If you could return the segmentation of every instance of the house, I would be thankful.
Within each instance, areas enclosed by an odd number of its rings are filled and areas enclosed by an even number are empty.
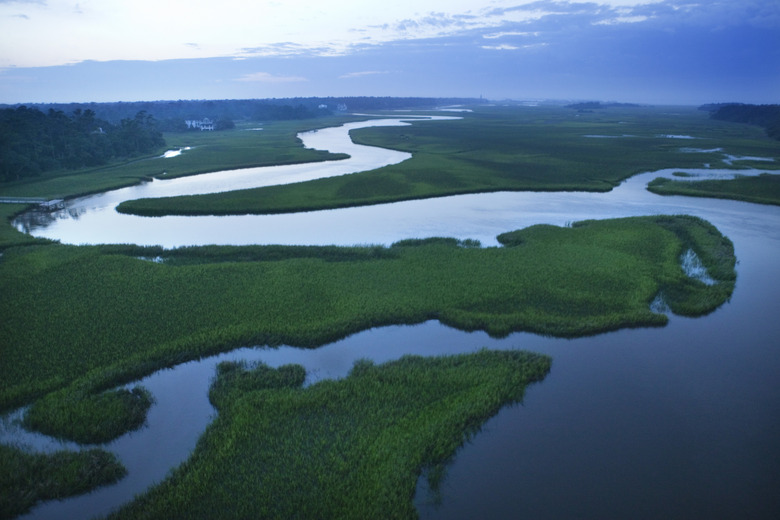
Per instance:
[[[202,131],[211,131],[215,130],[215,123],[208,118],[204,118],[200,120],[185,120],[185,124],[187,125],[188,129],[198,129]]]

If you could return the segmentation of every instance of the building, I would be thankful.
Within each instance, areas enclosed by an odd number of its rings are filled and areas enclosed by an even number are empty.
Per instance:
[[[213,121],[208,118],[204,118],[200,120],[185,120],[185,124],[187,125],[188,129],[198,129],[202,131],[211,131],[215,130],[215,125]]]

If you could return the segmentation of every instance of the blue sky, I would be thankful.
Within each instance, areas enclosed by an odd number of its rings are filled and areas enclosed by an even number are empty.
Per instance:
[[[484,97],[490,99],[587,99],[658,104],[694,104],[717,102],[780,103],[780,2],[776,0],[606,0],[591,2],[504,0],[430,0],[379,2],[289,0],[248,2],[241,0],[133,0],[0,0],[0,103],[251,98],[311,96],[385,96]]]

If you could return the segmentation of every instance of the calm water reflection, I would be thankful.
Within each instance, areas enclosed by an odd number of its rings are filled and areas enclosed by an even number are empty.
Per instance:
[[[441,505],[434,505],[422,484],[416,501],[422,518],[775,518],[780,508],[780,384],[780,326],[777,318],[780,307],[780,208],[729,201],[654,196],[643,187],[656,173],[635,177],[608,194],[568,193],[501,193],[464,196],[333,211],[263,217],[178,218],[114,220],[115,193],[96,218],[111,230],[78,227],[93,220],[91,209],[78,219],[62,218],[49,227],[32,230],[35,235],[57,237],[67,242],[131,242],[175,245],[210,243],[390,243],[401,238],[440,235],[479,239],[490,246],[498,233],[542,222],[562,225],[575,220],[661,213],[687,213],[707,218],[734,241],[739,262],[737,287],[731,301],[707,317],[696,319],[674,317],[666,328],[626,330],[571,341],[518,333],[497,341],[482,333],[464,333],[431,322],[416,326],[373,329],[316,350],[280,349],[243,349],[218,358],[260,359],[274,366],[291,362],[303,364],[310,372],[310,381],[344,375],[357,358],[369,357],[381,362],[409,353],[428,355],[473,351],[479,347],[528,349],[553,355],[551,375],[528,390],[524,404],[503,410],[458,454],[441,489]],[[132,472],[122,483],[86,496],[38,507],[30,517],[55,518],[108,512],[185,459],[213,414],[206,393],[216,359],[159,372],[143,382],[157,397],[146,428],[110,444]],[[73,207],[88,208],[93,204],[86,200]]]

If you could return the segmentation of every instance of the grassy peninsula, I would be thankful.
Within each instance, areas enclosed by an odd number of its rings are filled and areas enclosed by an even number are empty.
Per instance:
[[[765,173],[758,176],[741,176],[728,180],[716,180],[684,181],[659,178],[652,181],[648,184],[648,190],[659,195],[679,195],[730,199],[762,204],[780,205],[780,175],[776,174]]]
[[[441,475],[442,468],[462,443],[503,406],[521,401],[526,385],[542,379],[550,369],[550,357],[515,351],[482,351],[474,354],[439,358],[404,357],[398,361],[377,366],[367,361],[356,363],[347,379],[321,382],[301,389],[302,367],[291,366],[274,370],[262,365],[253,371],[234,364],[222,364],[210,395],[212,403],[219,408],[219,416],[202,437],[192,457],[165,481],[109,518],[169,518],[172,511],[185,518],[259,518],[276,519],[299,518],[415,518],[417,514],[412,501],[418,477],[427,468],[434,475]]]
[[[571,228],[536,226],[498,237],[505,247],[479,248],[445,239],[402,242],[392,247],[221,247],[168,250],[130,246],[77,247],[54,245],[6,249],[0,263],[0,336],[4,340],[0,401],[4,409],[50,394],[32,406],[48,409],[52,424],[69,424],[67,417],[78,418],[79,429],[102,430],[101,405],[115,410],[119,396],[93,401],[77,416],[72,397],[99,393],[163,367],[243,345],[281,344],[314,347],[371,327],[436,319],[464,330],[481,329],[498,336],[521,330],[561,336],[576,336],[627,327],[663,325],[667,317],[650,311],[650,302],[661,293],[674,312],[691,315],[706,313],[723,303],[734,289],[734,257],[732,243],[705,221],[688,217],[649,217],[583,222]],[[689,248],[695,250],[718,283],[710,286],[686,277],[680,266],[680,255]]]
[[[0,444],[0,519],[10,519],[27,512],[34,504],[40,501],[64,498],[85,493],[98,486],[113,483],[125,476],[126,471],[113,454],[97,449],[74,452],[63,451],[52,454],[31,454],[16,448]]]
[[[608,191],[625,179],[637,173],[673,167],[701,167],[707,162],[714,167],[739,168],[753,165],[745,161],[726,162],[726,154],[745,156],[780,157],[780,144],[769,138],[757,127],[712,120],[703,111],[678,107],[630,107],[581,112],[562,107],[475,107],[473,112],[459,113],[463,119],[447,121],[415,121],[410,126],[365,128],[351,131],[351,136],[356,143],[413,153],[413,158],[402,163],[367,172],[300,183],[215,194],[126,201],[118,207],[121,212],[148,216],[181,215],[271,214],[337,208],[470,193],[505,191]]]

